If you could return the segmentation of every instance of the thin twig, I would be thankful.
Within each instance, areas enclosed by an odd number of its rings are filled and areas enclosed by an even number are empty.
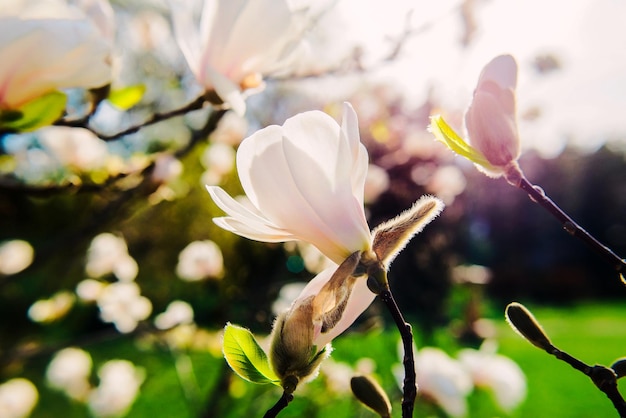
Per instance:
[[[623,277],[626,272],[626,260],[622,259],[609,248],[600,242],[577,223],[546,195],[543,189],[529,182],[522,173],[521,178],[516,178],[516,181],[510,181],[508,182],[523,190],[529,195],[531,199],[540,205],[561,222],[563,229],[573,236],[578,237],[594,250],[606,259],[615,269]]]
[[[417,394],[415,366],[413,352],[413,338],[411,325],[405,321],[403,316],[399,309],[389,288],[380,292],[379,297],[382,300],[392,316],[401,335],[404,352],[403,362],[405,373],[403,384],[402,418],[409,418],[413,416],[413,412],[415,400]]]
[[[275,405],[266,412],[263,418],[275,418],[278,414],[281,411],[288,406],[288,404],[292,401],[294,397],[292,393],[283,392],[281,398],[277,401]]]
[[[580,371],[590,378],[598,389],[604,393],[610,399],[621,418],[626,418],[626,402],[618,390],[616,373],[612,370],[604,366],[600,365],[590,366],[550,344],[545,351],[560,360],[564,361],[575,369]]]
[[[201,109],[207,101],[206,95],[202,95],[186,105],[180,108],[170,111],[162,113],[156,113],[142,123],[129,127],[114,134],[108,135],[100,133],[94,130],[87,125],[81,126],[91,131],[103,141],[110,141],[115,140],[127,135],[135,133],[147,126],[179,116],[183,115],[191,111]],[[75,122],[62,120],[55,122],[55,125],[62,126],[66,126],[79,127]]]

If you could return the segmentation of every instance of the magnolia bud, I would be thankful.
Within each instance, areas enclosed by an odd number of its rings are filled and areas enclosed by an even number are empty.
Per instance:
[[[473,100],[465,116],[466,125],[472,146],[483,154],[489,163],[499,171],[487,173],[498,176],[511,164],[515,163],[520,153],[520,144],[516,116],[516,101],[515,92],[517,77],[517,65],[513,57],[509,55],[503,55],[495,58],[486,65],[481,73],[474,94]]]
[[[521,335],[531,343],[537,347],[549,352],[554,348],[551,342],[539,323],[536,320],[530,311],[522,305],[516,302],[513,302],[506,307],[506,316],[510,325]]]
[[[315,332],[313,321],[313,295],[303,300],[286,312],[278,316],[275,322],[271,338],[271,345],[269,357],[272,368],[281,381],[283,389],[290,394],[301,380],[308,380],[316,376],[321,362],[327,357],[330,351],[330,347],[323,347],[320,351],[313,343]]]
[[[382,417],[391,417],[391,412],[392,408],[388,396],[377,382],[368,376],[353,376],[350,381],[351,389],[356,398],[365,405],[373,410]]]

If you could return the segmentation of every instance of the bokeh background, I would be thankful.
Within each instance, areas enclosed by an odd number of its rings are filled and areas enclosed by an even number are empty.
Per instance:
[[[256,243],[221,230],[210,219],[220,215],[203,184],[220,185],[234,195],[241,193],[234,162],[236,147],[251,132],[305,110],[320,109],[339,119],[342,101],[351,101],[359,117],[361,138],[371,155],[366,197],[370,227],[399,214],[425,193],[436,195],[447,204],[443,213],[408,245],[392,265],[389,278],[401,310],[414,327],[417,349],[436,347],[454,358],[464,348],[478,348],[486,341],[517,364],[525,376],[524,400],[511,408],[503,407],[494,391],[475,381],[469,391],[458,390],[470,416],[614,416],[610,402],[583,376],[528,344],[506,326],[503,314],[505,305],[515,300],[529,305],[557,346],[589,363],[607,364],[624,355],[624,283],[601,258],[563,230],[558,222],[520,191],[499,180],[489,179],[437,142],[427,130],[429,114],[442,113],[459,129],[481,67],[498,53],[513,53],[519,64],[518,104],[524,153],[519,162],[529,180],[538,185],[575,220],[619,255],[626,254],[626,124],[621,112],[626,105],[626,34],[619,29],[626,7],[612,0],[561,2],[483,0],[367,2],[344,0],[314,3],[319,20],[307,35],[309,52],[287,76],[267,80],[266,90],[249,98],[245,118],[227,111],[209,137],[197,137],[195,130],[212,110],[198,110],[105,143],[88,133],[60,127],[1,137],[0,173],[0,383],[23,377],[35,385],[37,396],[30,417],[144,416],[211,417],[259,416],[281,396],[277,389],[249,384],[234,376],[221,357],[221,330],[228,321],[250,328],[262,340],[270,331],[275,311],[298,295],[298,289],[320,269],[319,257],[306,246]],[[101,132],[113,133],[152,114],[178,108],[194,99],[199,91],[172,37],[168,8],[161,1],[112,1],[117,20],[115,85],[146,85],[142,102],[126,113],[104,104],[93,121]],[[281,416],[373,416],[350,396],[346,381],[354,373],[374,373],[399,409],[400,391],[392,370],[400,360],[392,321],[376,302],[345,335],[334,341],[335,351],[320,377],[303,389]],[[416,416],[450,416],[434,395],[420,390]],[[29,248],[9,251],[15,240],[26,241],[33,254],[29,267],[12,274],[9,261],[29,256]],[[60,351],[70,359],[54,373]]]

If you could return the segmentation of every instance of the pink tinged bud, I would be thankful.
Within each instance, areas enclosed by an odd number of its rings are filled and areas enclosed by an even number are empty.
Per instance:
[[[270,355],[270,360],[275,373],[284,381],[290,376],[294,376],[299,380],[307,380],[315,377],[319,364],[331,352],[328,343],[351,325],[373,300],[375,295],[367,289],[365,277],[353,275],[360,260],[360,253],[354,253],[343,262],[339,267],[333,266],[323,271],[309,283],[287,311],[279,315],[274,325]]]
[[[520,153],[520,144],[516,116],[516,101],[515,92],[517,76],[517,65],[513,57],[509,55],[503,55],[495,58],[486,65],[481,73],[474,95],[473,101],[467,111],[465,118],[466,125],[472,146],[483,154],[487,160],[498,172],[487,174],[498,175],[509,165],[516,161]],[[478,167],[484,169],[484,165]]]

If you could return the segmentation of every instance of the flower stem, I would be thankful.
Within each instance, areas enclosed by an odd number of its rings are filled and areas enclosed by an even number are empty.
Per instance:
[[[265,414],[263,418],[275,418],[281,410],[287,407],[289,403],[293,400],[294,397],[292,393],[283,392],[281,397],[272,408],[268,410]]]
[[[603,257],[610,263],[621,276],[623,281],[626,274],[626,260],[621,258],[609,248],[600,242],[579,225],[545,194],[542,188],[529,182],[521,171],[515,176],[507,177],[508,182],[526,192],[532,200],[544,208],[562,224],[564,230],[573,236],[577,237],[582,240],[589,246]]]
[[[417,393],[415,368],[413,352],[413,338],[411,325],[405,321],[403,316],[399,309],[389,287],[379,293],[379,297],[384,303],[392,316],[401,335],[404,353],[403,363],[405,371],[405,375],[403,383],[402,418],[409,418],[413,416],[414,403]]]
[[[544,350],[558,359],[567,363],[575,369],[580,371],[589,377],[600,391],[606,394],[619,414],[620,418],[626,418],[626,402],[618,390],[616,373],[611,369],[601,365],[590,366],[552,345]]]

